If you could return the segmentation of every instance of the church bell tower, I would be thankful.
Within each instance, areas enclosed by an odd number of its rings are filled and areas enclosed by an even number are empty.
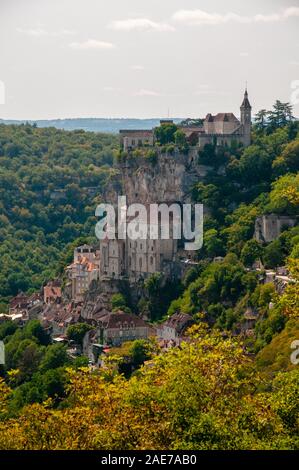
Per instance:
[[[250,145],[251,141],[251,110],[252,108],[249,101],[248,96],[247,88],[245,89],[244,98],[240,108],[241,112],[241,123],[243,127],[244,141],[244,146],[246,147]]]

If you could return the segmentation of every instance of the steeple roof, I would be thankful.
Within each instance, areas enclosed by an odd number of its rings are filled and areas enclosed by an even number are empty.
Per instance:
[[[251,108],[250,101],[249,103],[247,88],[245,90],[244,97],[243,101],[241,105],[241,108]]]

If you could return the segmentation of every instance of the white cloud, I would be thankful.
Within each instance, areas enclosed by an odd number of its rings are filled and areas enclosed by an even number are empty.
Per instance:
[[[66,36],[75,34],[75,32],[71,30],[65,29],[58,31],[48,31],[43,28],[39,27],[35,28],[29,29],[20,28],[17,28],[17,32],[28,35],[34,37],[38,37],[49,36],[51,37]]]
[[[132,64],[131,69],[137,71],[141,71],[145,70],[145,67],[141,65],[133,65]]]
[[[213,13],[209,13],[205,11],[197,9],[195,10],[179,10],[173,14],[172,19],[175,21],[191,25],[217,25],[232,22],[240,23],[265,22],[263,23],[272,22],[276,22],[286,20],[292,17],[299,17],[299,7],[290,7],[278,13],[272,13],[267,15],[261,14],[257,14],[251,17],[245,16],[230,12],[225,14]]]
[[[248,22],[251,20],[247,17],[241,16],[234,13],[227,13],[223,15],[215,13],[209,13],[202,10],[196,9],[198,10],[180,10],[173,14],[173,20],[184,23],[195,25],[214,25],[226,23],[230,21],[241,22]]]
[[[88,39],[88,40],[81,42],[73,42],[69,44],[69,47],[76,50],[101,49],[111,49],[115,48],[115,45],[109,42],[100,41],[93,39]]]
[[[281,21],[284,17],[283,15],[277,14],[264,15],[262,14],[258,14],[254,16],[253,21],[258,22],[266,22],[264,23],[270,22],[274,22]]]
[[[113,21],[110,25],[110,28],[121,31],[148,31],[169,32],[176,30],[173,26],[167,23],[156,22],[146,18],[129,18],[131,19]]]
[[[156,97],[161,96],[161,94],[155,91],[146,89],[141,89],[135,93],[134,92],[134,96],[138,96],[142,97],[145,96]]]
[[[249,53],[247,52],[240,52],[240,57],[248,57],[249,55]]]
[[[295,17],[299,16],[299,7],[291,7],[287,8],[284,12],[284,17],[288,18],[291,17]]]

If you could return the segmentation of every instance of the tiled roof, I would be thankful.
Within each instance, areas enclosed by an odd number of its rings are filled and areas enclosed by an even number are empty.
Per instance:
[[[133,327],[148,327],[147,323],[139,317],[133,314],[127,313],[120,310],[116,312],[111,312],[107,315],[101,318],[100,322],[104,328],[122,328],[126,326]]]
[[[175,313],[166,320],[162,325],[163,326],[171,327],[173,328],[179,333],[186,327],[192,323],[193,323],[193,319],[190,315],[182,313]]]
[[[153,136],[153,130],[138,130],[131,129],[127,130],[121,130],[119,131],[120,135],[130,135],[130,137],[149,137]]]
[[[222,121],[229,122],[239,122],[235,115],[232,113],[218,113],[217,115],[213,116],[213,121],[216,122],[224,122]]]

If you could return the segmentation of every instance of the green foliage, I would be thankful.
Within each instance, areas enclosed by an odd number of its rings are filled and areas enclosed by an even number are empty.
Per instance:
[[[208,321],[213,324],[221,316],[226,316],[226,310],[235,306],[241,296],[245,295],[247,291],[253,290],[257,283],[256,275],[251,273],[247,273],[235,254],[229,253],[222,262],[218,262],[210,263],[203,271],[196,280],[192,282],[184,292],[180,299],[173,301],[167,313],[171,315],[175,311],[179,311],[195,315],[198,312],[204,312]],[[227,314],[232,318],[231,313]],[[231,321],[227,322],[232,325]]]
[[[276,174],[283,174],[288,172],[292,172],[294,173],[299,171],[299,139],[292,141],[282,150],[281,156],[277,157],[273,162],[273,169]]]
[[[288,174],[281,176],[278,180],[273,183],[272,188],[273,188],[270,194],[270,200],[269,205],[265,208],[269,212],[274,212],[279,214],[296,215],[298,210],[299,200],[299,174]]]
[[[274,336],[270,343],[265,346],[257,355],[256,362],[258,369],[263,371],[263,373],[273,375],[278,372],[294,369],[299,366],[292,364],[290,356],[292,352],[291,345],[293,341],[298,340],[299,334],[299,321],[296,319],[292,319],[287,322],[284,329],[279,333]]]
[[[42,129],[27,125],[14,126],[0,125],[0,258],[1,262],[0,285],[0,301],[7,302],[9,297],[15,295],[21,290],[38,289],[47,280],[54,277],[61,268],[60,259],[70,243],[80,236],[93,238],[95,222],[94,211],[104,185],[112,171],[110,167],[113,162],[113,154],[118,144],[117,137],[81,131],[68,132],[50,128]]]
[[[160,126],[155,128],[155,136],[158,142],[162,145],[163,145],[176,142],[175,141],[175,135],[178,129],[176,125],[172,123],[165,123]]]
[[[2,340],[6,338],[6,337],[14,334],[17,329],[17,325],[13,321],[9,320],[4,322],[0,324],[0,340]]]
[[[66,365],[70,362],[66,350],[66,346],[59,344],[55,344],[47,347],[43,358],[40,364],[40,371],[44,372],[50,369],[55,369]]]
[[[286,318],[280,310],[276,308],[272,308],[274,309],[269,310],[266,318],[260,319],[257,323],[255,327],[256,340],[255,345],[255,351],[258,351],[270,343],[275,334],[276,334],[283,330],[286,322]]]
[[[49,335],[42,326],[38,320],[31,320],[26,324],[23,331],[24,335],[24,336],[29,338],[32,337],[36,338],[36,339],[40,345],[44,345],[47,346],[50,342],[50,337]]]
[[[266,384],[273,392],[259,391],[262,376],[254,369],[253,361],[246,355],[242,342],[231,338],[224,339],[220,333],[205,330],[204,326],[192,328],[191,341],[153,359],[151,367],[142,368],[128,380],[116,373],[112,381],[107,381],[104,371],[92,374],[88,371],[69,371],[68,395],[57,409],[55,402],[39,405],[35,404],[24,408],[17,418],[12,417],[0,423],[0,449],[42,449],[111,450],[174,450],[178,449],[207,450],[298,449],[298,420],[299,414],[298,369],[278,374],[274,379],[269,378]],[[4,410],[7,405],[4,397],[2,406]],[[5,398],[9,392],[4,390]]]
[[[130,312],[130,310],[128,306],[127,301],[124,296],[123,294],[119,293],[115,294],[111,297],[111,306],[113,311],[122,310],[126,312]]]
[[[269,111],[263,109],[258,112],[255,117],[255,121],[254,126],[257,131],[270,134],[274,132],[278,129],[287,125],[291,126],[294,120],[292,112],[292,105],[289,103],[284,103],[278,100],[277,99],[273,106],[273,109]]]
[[[67,329],[67,336],[69,340],[72,340],[76,343],[82,345],[85,334],[92,329],[92,327],[86,323],[80,323],[80,322],[73,325],[70,325]]]
[[[204,232],[204,250],[208,257],[214,257],[219,256],[224,254],[223,245],[223,243],[216,229],[211,229]]]
[[[253,263],[261,257],[263,251],[261,246],[255,239],[251,239],[246,242],[243,247],[241,253],[241,260],[245,266],[249,266],[249,267],[253,265]]]
[[[172,300],[178,296],[181,292],[182,288],[181,284],[177,281],[167,280],[166,281],[162,273],[154,273],[144,282],[145,298],[141,305],[142,307],[141,312],[148,315],[150,320],[157,321],[161,319],[167,310]]]
[[[263,258],[264,265],[268,268],[274,268],[282,265],[284,260],[284,256],[283,249],[281,242],[277,239],[268,244],[264,249]]]
[[[176,145],[180,147],[182,147],[186,146],[187,142],[186,136],[182,130],[178,129],[175,133],[174,136],[174,140]]]

